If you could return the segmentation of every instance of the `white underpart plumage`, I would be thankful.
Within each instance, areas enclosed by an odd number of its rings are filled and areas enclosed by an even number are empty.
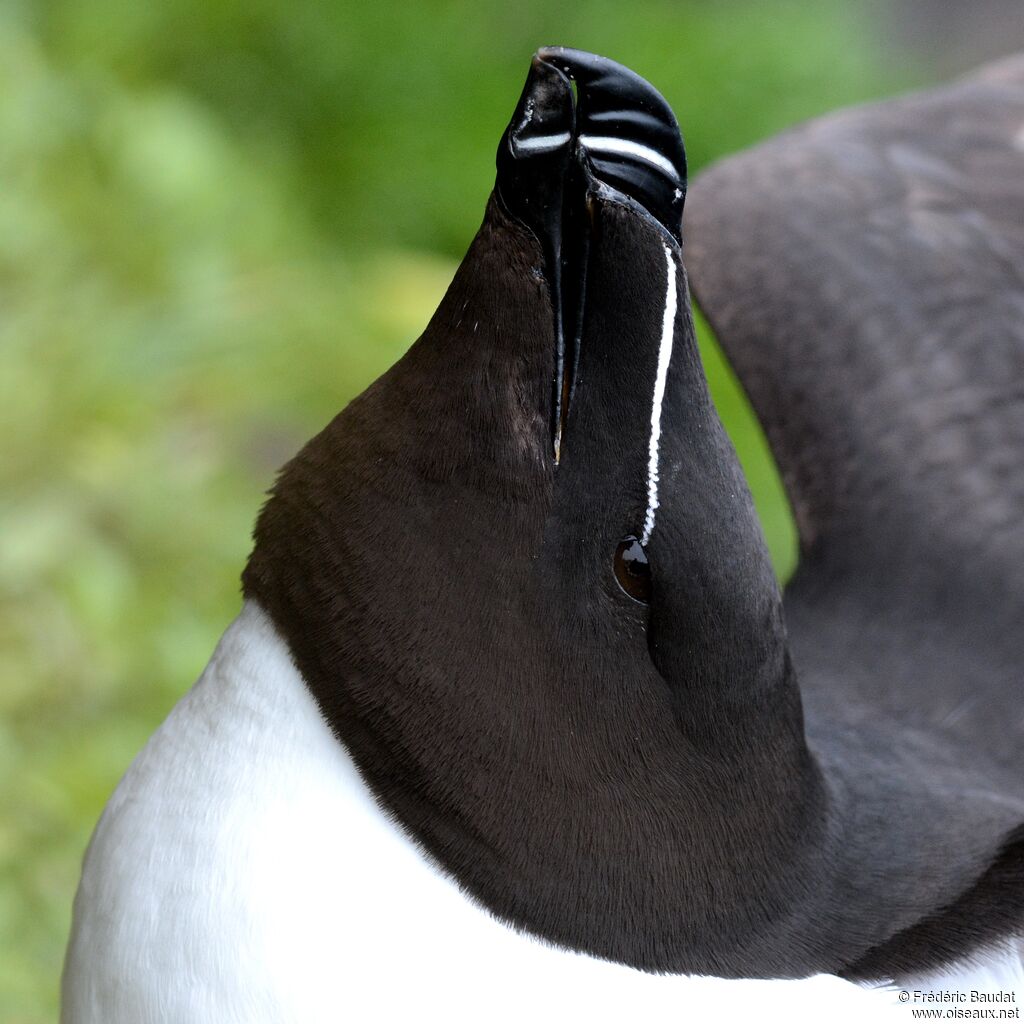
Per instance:
[[[865,990],[833,977],[765,983],[651,975],[547,946],[497,922],[420,854],[416,845],[379,810],[345,749],[329,730],[272,622],[250,601],[226,633],[201,678],[137,757],[109,803],[87,852],[63,982],[63,1024],[366,1024],[439,1019],[454,1022],[640,1021],[649,1024],[702,1020],[908,1021],[894,990]],[[1010,988],[1008,979],[933,979],[939,987]]]
[[[601,153],[607,153],[634,158],[657,168],[675,182],[681,182],[680,172],[666,156],[657,150],[632,140],[609,136],[595,136],[583,134],[578,139],[585,150]]]
[[[648,502],[640,541],[642,546],[646,547],[653,531],[656,513],[659,503],[658,491],[659,477],[659,451],[661,431],[661,414],[672,351],[677,303],[676,276],[675,262],[667,244],[664,248],[667,271],[667,280],[661,339],[659,345],[658,360],[652,406],[648,461]]]

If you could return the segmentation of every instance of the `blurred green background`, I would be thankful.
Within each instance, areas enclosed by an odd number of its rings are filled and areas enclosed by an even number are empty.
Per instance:
[[[649,0],[580,2],[566,9],[538,0],[406,4],[183,0],[149,4],[116,0],[0,1],[0,779],[0,1021],[27,1024],[55,1020],[59,972],[80,859],[95,819],[133,754],[198,674],[239,604],[239,577],[256,511],[278,465],[405,349],[424,326],[477,226],[492,182],[494,150],[537,45],[559,42],[611,55],[650,78],[673,103],[686,134],[692,169],[825,109],[925,83],[1010,46],[1015,0],[961,5],[934,0],[846,3],[835,0]],[[772,465],[744,401],[706,331],[703,344],[714,393],[748,470],[780,574],[793,566],[793,531]]]

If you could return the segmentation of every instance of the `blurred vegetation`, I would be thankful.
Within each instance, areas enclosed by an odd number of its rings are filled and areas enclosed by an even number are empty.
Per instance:
[[[238,576],[248,550],[251,523],[277,466],[404,350],[426,323],[478,223],[493,179],[493,152],[536,46],[555,41],[606,53],[644,73],[670,98],[684,127],[693,168],[817,112],[923,81],[928,71],[896,62],[854,7],[837,2],[590,0],[564,10],[540,0],[395,4],[182,0],[151,4],[106,0],[2,1],[0,15],[0,646],[0,1020],[32,1024],[55,1019],[59,970],[81,855],[101,807],[135,752],[200,670],[239,603]],[[780,573],[793,565],[793,529],[761,437],[724,363],[704,334],[708,371],[720,407],[747,467]]]

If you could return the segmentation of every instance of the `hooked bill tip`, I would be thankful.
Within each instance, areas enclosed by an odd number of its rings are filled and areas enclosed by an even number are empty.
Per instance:
[[[511,210],[518,205],[547,206],[545,197],[556,189],[551,179],[567,175],[571,161],[578,161],[590,179],[634,199],[679,242],[686,187],[686,157],[677,122],[669,104],[653,86],[630,69],[607,58],[571,48],[551,46],[539,49],[532,59],[530,74],[498,153],[499,189]],[[531,194],[515,195],[522,188]]]

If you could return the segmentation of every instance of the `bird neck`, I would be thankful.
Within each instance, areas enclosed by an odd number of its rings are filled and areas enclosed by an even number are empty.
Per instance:
[[[767,738],[773,729],[796,756],[804,747],[798,686],[789,654],[781,594],[742,469],[707,393],[688,312],[678,338],[669,383],[678,399],[665,406],[659,484],[665,513],[659,518],[648,548],[655,576],[648,644],[654,663],[671,688],[679,722],[687,734],[702,734],[718,743],[742,742],[752,730]]]
[[[647,309],[650,282],[665,291],[664,249],[659,240],[623,269],[615,242],[629,224],[617,213],[604,227],[590,294],[618,297],[595,315],[584,340],[581,385],[563,464],[551,470],[545,380],[552,379],[552,308],[526,243],[510,256],[494,243],[504,225],[486,225],[429,329],[403,362],[357,400],[286,468],[258,523],[255,547],[244,577],[245,593],[268,611],[325,717],[388,812],[492,912],[556,943],[647,969],[723,973],[743,971],[748,946],[771,934],[771,949],[797,949],[801,922],[792,919],[790,894],[796,885],[815,885],[813,854],[824,840],[820,778],[804,746],[795,683],[788,669],[774,579],[746,496],[738,468],[726,459],[698,364],[673,359],[668,392],[706,397],[667,404],[662,461],[662,514],[653,532],[654,591],[650,612],[616,592],[610,564],[621,531],[642,518],[648,413],[624,418],[607,405],[609,394],[630,391],[627,363],[640,369],[645,389],[653,369],[621,340],[661,332],[661,309]],[[808,967],[779,960],[779,971]],[[611,290],[626,272],[631,286]],[[671,379],[686,368],[694,382]]]

